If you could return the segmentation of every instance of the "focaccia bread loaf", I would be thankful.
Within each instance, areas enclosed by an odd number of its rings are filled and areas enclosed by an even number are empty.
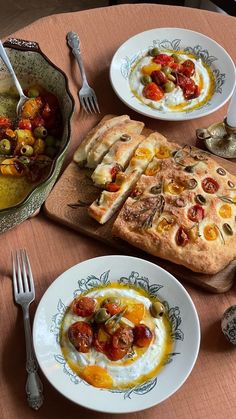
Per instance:
[[[113,226],[113,235],[121,238],[133,245],[151,254],[185,266],[196,272],[214,274],[220,271],[236,257],[236,177],[230,174],[206,153],[189,146],[182,147],[164,139],[161,146],[156,151],[154,159],[150,162],[144,173],[139,179],[133,192],[126,201]]]

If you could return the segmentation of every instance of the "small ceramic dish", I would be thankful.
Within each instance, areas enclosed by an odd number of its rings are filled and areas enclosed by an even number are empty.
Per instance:
[[[49,172],[45,179],[35,186],[27,196],[22,201],[11,207],[0,209],[0,232],[3,232],[19,224],[37,211],[41,206],[50,192],[60,172],[64,158],[70,142],[70,122],[74,106],[74,101],[69,91],[67,77],[64,72],[51,62],[40,49],[39,45],[35,42],[11,38],[3,44],[18,78],[23,88],[38,84],[54,94],[58,99],[63,121],[63,132],[60,141],[60,148],[56,158],[54,158]],[[0,63],[0,93],[6,92],[14,86],[10,75],[3,63]]]
[[[113,57],[110,68],[110,78],[113,89],[118,96],[127,106],[141,114],[157,119],[175,121],[189,120],[205,116],[215,111],[224,105],[230,98],[233,92],[236,80],[234,63],[224,48],[215,41],[204,35],[190,30],[177,28],[157,28],[140,33],[129,39],[119,47]],[[147,73],[143,66],[157,61],[149,53],[155,49],[167,55],[174,55],[182,62],[189,59],[195,62],[195,81],[199,92],[190,96],[189,91],[189,85],[185,85],[187,92],[183,95],[182,90],[184,81],[180,69],[171,73],[172,79],[172,92],[167,91],[161,99],[153,100],[145,97],[142,80],[142,75]],[[157,80],[152,76],[150,81]],[[160,84],[161,88],[165,88],[164,84]]]
[[[153,263],[134,257],[113,255],[95,258],[78,264],[66,271],[53,282],[43,296],[36,311],[33,327],[33,339],[36,356],[40,367],[49,381],[59,392],[72,401],[87,408],[103,412],[116,413],[128,413],[145,409],[158,404],[169,397],[178,390],[188,377],[197,359],[200,341],[200,329],[198,317],[195,307],[190,297],[182,285],[169,273]],[[97,287],[109,287],[113,282],[144,291],[154,298],[158,297],[166,305],[171,326],[171,334],[173,345],[165,364],[157,375],[141,384],[127,389],[105,389],[97,388],[87,383],[72,370],[64,358],[60,345],[61,327],[65,312],[74,298]]]

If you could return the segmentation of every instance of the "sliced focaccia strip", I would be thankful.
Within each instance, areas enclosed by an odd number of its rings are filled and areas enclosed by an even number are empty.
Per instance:
[[[113,226],[113,235],[121,238],[155,256],[160,257],[185,266],[196,272],[215,274],[224,268],[228,263],[236,258],[236,226],[235,222],[236,210],[236,194],[235,189],[236,177],[231,175],[206,154],[194,148],[182,148],[176,144],[170,143],[169,147],[175,151],[170,158],[162,159],[161,168],[152,176],[143,174],[137,183],[134,193],[126,201]]]
[[[131,157],[136,149],[140,143],[144,138],[144,136],[136,134],[131,134],[129,135],[121,136],[121,138],[113,145],[109,151],[104,157],[102,161],[96,168],[93,173],[91,177],[94,183],[98,186],[103,188],[110,183],[114,181],[116,176],[119,171],[123,171],[126,167]]]
[[[137,181],[155,154],[156,149],[160,140],[163,138],[161,134],[157,133],[152,133],[140,143],[133,156],[125,172],[119,172],[116,177],[116,181],[108,185],[109,189],[103,191],[98,199],[92,203],[88,209],[89,214],[101,224],[103,224],[109,220],[120,207],[133,189]]]
[[[134,121],[130,120],[116,126],[108,130],[101,136],[88,153],[87,158],[87,162],[86,166],[90,168],[95,168],[102,160],[105,154],[108,152],[112,145],[122,137],[125,138],[125,136],[130,136],[133,134],[140,134],[144,128],[144,124],[139,121]]]
[[[108,119],[104,119],[90,131],[74,153],[73,160],[82,167],[86,162],[87,158],[87,155],[89,151],[94,145],[101,136],[108,130],[113,127],[125,122],[131,119],[128,115],[122,115],[120,116],[115,117]]]

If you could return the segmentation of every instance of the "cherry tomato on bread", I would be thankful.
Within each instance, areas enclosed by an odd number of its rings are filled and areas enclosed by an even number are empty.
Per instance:
[[[206,177],[202,182],[202,187],[205,192],[211,194],[213,194],[217,192],[219,188],[219,186],[218,182],[214,179],[210,177]]]
[[[188,209],[188,217],[191,221],[196,222],[200,222],[204,217],[204,208],[198,204],[196,204]]]
[[[176,241],[177,245],[184,247],[189,242],[190,238],[188,231],[182,226],[180,226],[176,234]]]

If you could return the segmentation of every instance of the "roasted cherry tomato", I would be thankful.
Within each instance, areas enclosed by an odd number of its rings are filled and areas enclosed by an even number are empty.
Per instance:
[[[194,98],[196,86],[195,82],[191,79],[182,74],[178,73],[176,73],[176,79],[177,85],[179,85],[183,91],[184,97],[188,100]]]
[[[196,98],[200,96],[201,90],[199,86],[197,84],[195,87],[194,98]]]
[[[109,334],[107,334],[103,328],[104,327],[100,327],[96,333],[94,334],[93,345],[95,349],[99,352],[105,353],[106,352],[106,348],[109,343],[111,338]]]
[[[176,234],[176,241],[177,245],[184,247],[188,242],[189,242],[190,238],[188,231],[185,228],[181,226],[178,230]]]
[[[130,348],[133,342],[134,338],[134,336],[132,328],[128,326],[124,327],[120,327],[114,334],[112,338],[112,346],[117,349],[126,349]]]
[[[152,81],[158,85],[160,86],[161,85],[165,84],[168,80],[166,75],[163,71],[159,70],[155,71],[154,70],[151,74]]]
[[[118,164],[117,164],[111,168],[111,172],[112,182],[114,182],[116,178],[117,173],[121,171],[121,166]]]
[[[188,209],[188,217],[191,221],[196,222],[197,222],[201,221],[204,217],[204,211],[203,207],[197,204]]]
[[[52,113],[52,111],[48,103],[46,103],[43,108],[42,113],[42,117],[46,119],[50,117]]]
[[[12,125],[10,118],[4,117],[0,117],[0,128],[10,128]]]
[[[158,64],[161,64],[163,66],[170,66],[170,67],[175,63],[174,58],[166,54],[160,54],[155,57],[154,57],[153,61]]]
[[[117,192],[120,188],[120,186],[113,182],[109,184],[106,186],[106,189],[110,192]]]
[[[89,297],[88,297],[85,296],[78,299],[75,299],[72,304],[72,311],[79,316],[84,317],[88,317],[92,315],[95,311],[96,304],[95,300]]]
[[[143,324],[138,324],[140,325],[135,326],[133,333],[134,333],[134,344],[138,346],[139,347],[145,347],[149,345],[153,337],[153,333],[152,332],[147,326]]]
[[[190,77],[194,75],[195,69],[195,65],[193,61],[189,59],[188,59],[182,63],[182,72],[185,76]]]
[[[152,82],[151,82],[144,87],[143,92],[144,97],[151,100],[158,101],[164,96],[164,92],[163,91],[156,83]]]
[[[37,116],[30,122],[32,123],[32,127],[33,129],[40,126],[45,126],[45,121],[41,116]]]
[[[120,312],[122,308],[121,307],[120,305],[110,302],[104,305],[104,307],[109,314],[114,315]]]
[[[114,348],[114,346],[112,345],[108,345],[106,349],[106,355],[110,360],[115,361],[122,359],[127,353],[128,352],[128,348]]]
[[[182,64],[175,62],[172,64],[171,65],[171,69],[173,70],[181,73],[183,69],[183,68]]]
[[[32,124],[30,120],[31,119],[26,119],[26,118],[24,119],[20,119],[18,125],[18,126],[20,129],[24,129],[31,130],[32,128]]]
[[[74,323],[69,327],[68,332],[68,337],[70,341],[79,352],[88,353],[92,345],[93,337],[93,331],[89,323],[81,321],[79,321]]]
[[[210,177],[206,177],[202,182],[202,187],[205,192],[211,194],[213,194],[217,192],[219,188],[219,185],[217,181]]]

